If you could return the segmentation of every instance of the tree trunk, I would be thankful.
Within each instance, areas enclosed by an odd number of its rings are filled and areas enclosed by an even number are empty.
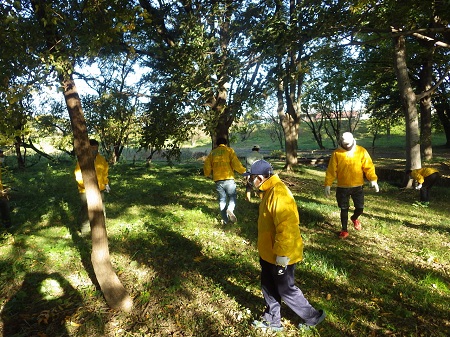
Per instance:
[[[440,103],[435,103],[434,106],[436,110],[436,112],[443,126],[444,131],[446,138],[446,147],[450,147],[450,104],[447,102],[444,102]]]
[[[432,160],[432,119],[431,114],[432,106],[431,95],[423,97],[420,101],[420,116],[421,146],[421,150],[425,160]],[[427,56],[423,64],[422,69],[420,73],[420,88],[423,93],[431,89],[432,85],[432,62],[434,49],[432,44],[427,44],[428,48]]]
[[[292,170],[298,163],[297,148],[298,150],[298,129],[299,125],[295,120],[290,114],[285,114],[281,117],[281,121],[283,126],[285,136],[285,140],[286,160],[285,169],[288,171]]]
[[[128,312],[132,310],[132,299],[127,293],[113,269],[110,258],[103,206],[94,166],[94,159],[91,154],[87,130],[79,96],[73,79],[70,77],[61,81],[64,89],[64,96],[70,117],[74,138],[74,147],[79,162],[86,191],[89,218],[91,226],[92,244],[92,250],[91,259],[96,277],[107,302],[110,307],[114,309],[119,309]]]
[[[212,142],[212,148],[216,148],[216,143],[218,138],[225,138],[229,145],[229,129],[234,119],[234,116],[231,110],[226,104],[228,95],[227,94],[227,89],[222,85],[219,86],[218,92],[216,97],[212,98],[211,102],[214,102],[210,106],[212,111],[212,115],[217,119],[217,123],[213,127],[210,134]]]
[[[400,95],[405,116],[406,132],[406,169],[416,169],[421,168],[420,137],[419,131],[418,114],[416,104],[416,97],[411,86],[406,61],[406,48],[404,36],[393,37],[394,47],[394,68],[396,73]]]

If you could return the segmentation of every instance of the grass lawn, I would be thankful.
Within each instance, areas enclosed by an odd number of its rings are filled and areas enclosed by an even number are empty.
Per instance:
[[[219,214],[213,182],[201,176],[201,161],[189,160],[171,167],[159,162],[147,167],[143,164],[118,164],[110,168],[111,192],[106,198],[107,226],[112,262],[120,278],[134,300],[135,307],[131,315],[109,310],[95,282],[90,261],[90,238],[79,237],[75,227],[78,208],[78,196],[73,174],[74,162],[49,163],[42,161],[24,171],[13,170],[3,178],[16,189],[11,196],[15,228],[9,232],[3,231],[0,237],[0,334],[10,337],[15,336],[266,336],[250,327],[252,320],[258,318],[264,308],[259,282],[259,265],[256,244],[257,199],[250,203],[244,200],[245,185],[240,184],[236,224],[224,227],[219,224]],[[432,202],[428,208],[416,206],[418,191],[401,189],[380,180],[381,191],[377,194],[367,187],[365,214],[360,218],[364,229],[359,232],[351,229],[348,240],[338,240],[339,212],[334,198],[325,198],[322,185],[325,172],[318,168],[300,166],[295,173],[279,173],[294,194],[298,204],[305,249],[303,262],[298,264],[296,272],[297,284],[316,308],[323,308],[328,314],[327,319],[315,329],[302,334],[296,327],[301,320],[283,304],[282,312],[285,331],[278,336],[450,336],[450,234],[449,187],[435,186],[432,191]],[[273,163],[277,171],[283,163]]]

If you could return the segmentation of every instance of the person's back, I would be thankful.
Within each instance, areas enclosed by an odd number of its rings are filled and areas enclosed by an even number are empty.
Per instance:
[[[245,172],[245,169],[239,160],[234,150],[226,145],[226,140],[219,138],[217,147],[211,151],[204,163],[204,175],[208,176],[212,175],[214,181],[223,180],[234,179],[234,171],[241,173]]]
[[[259,152],[260,148],[259,145],[254,145],[251,151],[246,157],[246,167],[247,171],[250,171],[252,164],[257,161],[260,160],[264,159],[262,154]],[[251,195],[253,191],[253,188],[247,178],[246,187],[246,200],[250,202],[251,200]]]
[[[249,171],[251,167],[251,166],[255,161],[263,159],[263,155],[259,152],[260,148],[259,145],[254,145],[250,153],[247,154],[246,159],[246,167],[247,171]]]
[[[234,180],[234,170],[241,174],[245,172],[245,169],[234,152],[234,150],[226,146],[227,141],[223,138],[219,138],[217,141],[217,147],[210,152],[204,163],[204,176],[209,177],[212,173],[212,177],[216,185],[216,189],[218,196],[219,206],[223,224],[237,221],[234,211],[237,197],[236,190],[236,184]]]

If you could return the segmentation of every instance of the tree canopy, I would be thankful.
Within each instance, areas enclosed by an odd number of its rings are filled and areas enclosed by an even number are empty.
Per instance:
[[[450,137],[448,60],[450,43],[450,6],[443,1],[350,0],[346,1],[304,0],[245,1],[229,0],[132,1],[118,0],[81,1],[5,0],[0,5],[0,108],[2,112],[0,123],[0,145],[15,146],[17,157],[21,162],[21,148],[32,147],[30,121],[53,127],[64,125],[62,119],[70,120],[73,151],[80,163],[86,186],[96,197],[89,204],[93,234],[100,244],[93,247],[92,261],[108,302],[113,306],[129,310],[131,301],[110,266],[104,219],[99,211],[101,201],[90,157],[88,138],[94,134],[100,139],[112,162],[119,160],[122,150],[131,141],[151,151],[162,151],[169,159],[176,155],[182,142],[189,139],[192,130],[199,127],[209,134],[213,145],[218,137],[228,138],[231,126],[266,106],[266,101],[276,101],[276,120],[282,126],[286,156],[286,170],[297,165],[299,126],[302,120],[308,122],[320,148],[324,137],[332,139],[334,144],[342,131],[352,131],[358,120],[354,118],[353,104],[358,104],[380,122],[374,124],[375,133],[401,119],[406,125],[407,168],[416,168],[422,165],[421,153],[428,160],[432,155],[432,111],[436,110],[446,134]],[[61,106],[48,107],[44,116],[36,116],[33,100],[44,87],[57,87],[68,113],[61,113]],[[85,80],[97,94],[80,97],[76,82]],[[100,68],[100,75],[92,77],[86,69],[93,64]]]

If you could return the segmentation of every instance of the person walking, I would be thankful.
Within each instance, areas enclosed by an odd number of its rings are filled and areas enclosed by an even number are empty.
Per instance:
[[[108,176],[109,168],[108,164],[105,158],[98,152],[99,146],[98,140],[93,139],[89,139],[91,151],[94,159],[94,165],[98,182],[98,185],[101,193],[102,201],[104,201],[104,192],[109,193],[111,189],[110,189]],[[88,214],[88,208],[85,188],[81,172],[80,166],[77,160],[76,166],[74,172],[78,187],[79,195],[80,195],[81,205],[78,220],[79,230],[82,235],[88,234],[90,230],[90,226]],[[106,215],[105,206],[103,202],[103,211]]]
[[[331,155],[325,177],[325,196],[330,197],[331,186],[336,178],[337,179],[336,198],[340,212],[340,217],[342,229],[338,237],[344,239],[349,236],[347,225],[350,205],[348,204],[351,196],[355,207],[353,215],[350,218],[356,230],[362,230],[362,225],[358,218],[363,213],[364,207],[364,193],[363,188],[364,180],[364,176],[370,181],[370,185],[374,188],[376,192],[379,192],[379,187],[377,182],[378,178],[375,172],[375,167],[369,154],[365,148],[356,144],[356,141],[351,132],[344,132],[340,138],[338,147]]]
[[[259,145],[254,145],[251,151],[246,157],[246,167],[247,171],[250,171],[251,166],[255,161],[263,159],[263,155],[259,152],[260,148]],[[253,187],[249,182],[248,176],[247,178],[246,183],[246,200],[250,202],[251,200],[251,193],[254,192]]]
[[[249,177],[249,181],[256,189],[262,193],[262,200],[259,206],[258,225],[258,240],[257,245],[260,258],[261,272],[261,285],[266,307],[261,319],[253,321],[253,328],[275,331],[282,331],[283,327],[281,323],[281,301],[285,302],[303,321],[298,328],[308,329],[322,322],[327,314],[322,310],[316,310],[307,300],[300,289],[294,285],[295,279],[294,273],[296,264],[303,259],[303,244],[299,224],[299,216],[296,202],[290,190],[273,171],[272,165],[264,160],[258,160],[252,164],[251,168],[243,175]]]
[[[241,174],[245,172],[245,168],[239,160],[234,150],[226,145],[228,141],[224,138],[218,138],[216,144],[217,146],[208,155],[204,163],[204,176],[208,177],[212,175],[212,178],[215,183],[218,196],[219,206],[223,224],[227,224],[230,222],[235,223],[237,219],[234,213],[237,198],[236,185],[234,178],[234,170]]]
[[[409,170],[407,172],[411,178],[415,180],[417,184],[416,187],[417,190],[420,190],[420,202],[426,205],[429,203],[430,195],[430,191],[432,187],[433,187],[440,177],[440,173],[436,169],[432,168],[419,168],[421,169]]]
[[[4,187],[2,183],[2,168],[5,158],[4,152],[0,148],[0,219],[1,223],[0,223],[3,227],[7,229],[11,227],[10,207],[8,197],[7,191]]]

